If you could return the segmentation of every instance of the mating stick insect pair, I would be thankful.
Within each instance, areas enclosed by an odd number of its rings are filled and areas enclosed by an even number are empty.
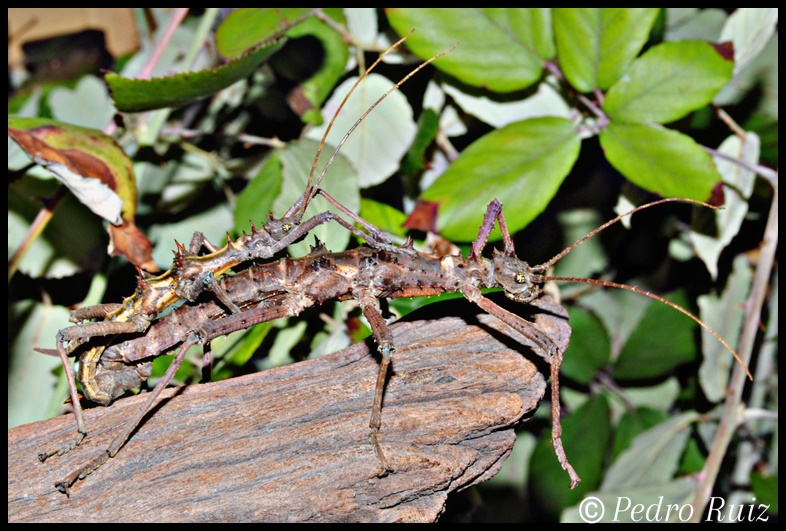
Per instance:
[[[106,451],[55,485],[67,495],[69,487],[98,468],[120,450],[171,379],[191,346],[206,343],[217,337],[281,317],[299,315],[305,308],[331,300],[356,300],[369,323],[381,355],[371,415],[369,440],[380,464],[380,476],[393,471],[380,443],[382,400],[388,371],[395,349],[388,326],[378,308],[376,299],[433,295],[456,291],[533,341],[536,353],[549,363],[552,383],[552,439],[556,453],[574,488],[580,482],[562,447],[559,408],[559,372],[563,354],[547,335],[532,324],[498,306],[482,294],[482,288],[501,288],[510,299],[527,305],[540,296],[543,283],[550,280],[583,281],[632,290],[670,304],[704,326],[730,350],[734,351],[720,336],[683,309],[639,289],[601,281],[545,276],[547,269],[578,244],[625,216],[615,218],[542,265],[531,267],[517,257],[498,201],[492,200],[467,258],[456,256],[440,257],[415,251],[410,242],[402,247],[393,246],[382,232],[360,219],[318,187],[330,161],[315,186],[310,185],[319,155],[318,151],[306,190],[279,221],[271,215],[264,226],[218,250],[196,232],[188,253],[179,245],[172,268],[162,275],[141,281],[136,292],[120,305],[92,307],[74,311],[72,321],[95,318],[104,320],[63,329],[58,335],[58,353],[73,381],[67,356],[86,343],[86,350],[80,354],[79,378],[87,398],[105,405],[148,379],[151,359],[180,345],[171,365],[135,416],[128,420]],[[282,259],[273,263],[260,263],[306,235],[313,228],[332,219],[367,241],[368,246],[332,254],[319,244],[307,257]],[[362,225],[366,233],[328,211],[302,222],[307,205],[317,192],[325,196],[334,206]],[[78,430],[76,440],[68,446],[40,454],[41,460],[73,449],[87,435],[74,385],[71,390]],[[504,251],[495,251],[492,259],[482,257],[482,251],[496,222],[503,236]],[[190,302],[161,318],[159,314],[182,298]],[[235,275],[225,275],[231,268],[250,263],[249,267]],[[636,208],[627,214],[658,204],[680,199],[664,199]],[[439,55],[426,62],[390,90],[394,89]],[[390,92],[386,93],[356,122],[355,126]],[[211,252],[201,257],[197,254],[203,245]],[[334,157],[354,127],[343,138]]]

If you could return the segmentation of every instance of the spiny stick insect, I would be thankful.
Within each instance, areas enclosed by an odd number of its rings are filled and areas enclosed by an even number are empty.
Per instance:
[[[428,64],[452,51],[454,47],[423,62],[392,87],[367,109],[340,141],[315,184],[313,180],[321,152],[334,122],[356,87],[388,54],[406,40],[407,35],[388,48],[370,67],[366,69],[345,96],[328,125],[317,150],[305,190],[281,218],[277,220],[271,212],[261,229],[252,226],[250,232],[218,249],[207,240],[201,232],[195,232],[188,251],[178,242],[172,267],[162,275],[139,279],[136,292],[119,304],[104,304],[75,309],[69,320],[79,324],[60,330],[57,335],[57,350],[35,349],[40,352],[59,356],[67,377],[77,425],[77,433],[74,439],[63,447],[48,450],[39,455],[40,460],[65,453],[77,446],[87,434],[74,376],[68,357],[93,338],[127,334],[145,333],[156,318],[167,309],[182,300],[195,301],[204,291],[211,291],[225,309],[232,313],[239,313],[240,309],[216,280],[236,266],[252,261],[271,258],[291,244],[300,240],[314,228],[331,220],[336,222],[375,248],[412,253],[393,246],[387,236],[374,226],[366,222],[319,187],[332,162],[347,139],[371,111],[387,96]],[[80,379],[87,399],[106,406],[117,397],[107,393],[101,387],[92,385],[95,379],[88,376],[102,357],[107,342],[93,342],[80,355]],[[318,192],[331,204],[365,229],[365,232],[327,210],[303,222],[307,207]],[[205,255],[196,254],[204,247],[210,252]]]
[[[194,310],[195,305],[186,305],[176,313],[182,320],[176,321],[168,316],[160,319],[154,330],[170,330],[169,340],[163,340],[164,334],[154,334],[147,322],[146,335],[136,339],[145,341],[130,347],[123,342],[113,344],[112,356],[104,346],[89,350],[80,367],[80,382],[108,403],[119,394],[148,378],[140,363],[130,370],[128,363],[147,358],[139,353],[144,350],[151,358],[182,342],[174,361],[136,416],[130,420],[104,453],[57,484],[58,488],[67,493],[70,486],[100,466],[120,449],[174,374],[190,346],[207,342],[216,337],[280,317],[298,314],[311,305],[331,300],[357,299],[371,326],[382,356],[370,423],[370,441],[380,463],[380,476],[393,470],[383,452],[380,440],[382,398],[389,366],[395,349],[385,322],[376,306],[377,298],[424,296],[450,291],[461,293],[486,311],[532,339],[539,347],[536,352],[550,363],[552,382],[553,444],[561,464],[568,472],[573,487],[580,481],[562,449],[559,413],[559,370],[563,355],[550,339],[530,323],[496,305],[479,291],[483,288],[502,288],[509,297],[518,302],[528,303],[540,296],[540,285],[547,280],[588,281],[584,279],[543,276],[547,268],[578,244],[619,219],[612,220],[546,263],[532,268],[516,258],[512,240],[505,225],[500,203],[492,201],[467,259],[457,256],[441,258],[416,252],[411,246],[394,247],[374,228],[333,200],[332,204],[366,228],[368,235],[345,223],[341,225],[368,240],[373,249],[362,248],[344,253],[330,253],[322,247],[302,259],[286,259],[274,264],[255,264],[248,269],[254,276],[253,293],[225,285],[240,275],[216,281],[216,277],[233,267],[264,256],[250,255],[233,257],[238,262],[223,269],[212,267],[223,260],[230,261],[232,241],[225,248],[204,257],[179,255],[194,270],[192,276],[183,275],[162,282],[163,290],[169,298],[195,300],[202,292],[211,291],[220,302],[211,313]],[[311,186],[316,160],[305,192],[280,221],[286,225],[294,215],[298,224],[309,201],[318,193],[330,198],[317,184]],[[490,261],[480,254],[495,223],[499,223],[505,245],[505,252],[496,252]],[[339,144],[339,149],[354,129],[388,92],[362,116]],[[154,320],[164,305],[156,296],[150,295],[155,311]],[[608,286],[621,287],[655,298],[652,294],[626,286],[604,283]],[[317,272],[340,272],[327,282]],[[415,271],[425,272],[425,278],[412,279]],[[694,316],[672,304],[681,311],[710,330]],[[733,350],[717,333],[711,331],[728,349]],[[268,233],[276,232],[272,216]],[[395,86],[392,91],[417,71],[416,69]],[[306,272],[299,275],[291,273],[300,267]],[[124,329],[105,333],[132,333]],[[244,251],[247,244],[233,243]],[[170,273],[177,271],[180,264],[176,263]],[[198,280],[191,285],[187,279]]]
[[[308,307],[332,300],[356,300],[370,325],[381,356],[371,415],[369,440],[380,464],[379,475],[383,476],[394,470],[382,449],[380,438],[382,402],[389,367],[396,348],[386,322],[377,306],[377,299],[436,295],[448,292],[458,292],[487,312],[530,339],[536,347],[534,352],[549,363],[552,386],[552,442],[560,463],[568,473],[573,488],[580,482],[562,447],[559,398],[559,372],[564,354],[545,333],[531,323],[504,309],[481,293],[483,288],[501,288],[510,299],[527,305],[542,295],[543,282],[556,279],[584,282],[588,279],[550,277],[544,274],[551,265],[584,241],[629,214],[669,201],[683,201],[710,206],[696,201],[671,198],[645,204],[608,222],[545,263],[532,267],[516,257],[513,242],[507,230],[500,203],[494,199],[489,206],[478,234],[466,259],[459,255],[439,256],[414,251],[409,243],[399,251],[362,247],[332,254],[320,245],[303,258],[285,258],[273,263],[255,264],[238,274],[220,279],[221,286],[243,311],[230,315],[215,300],[185,305],[156,322],[145,336],[115,343],[107,348],[103,358],[79,377],[89,378],[108,395],[116,396],[138,385],[149,375],[150,360],[180,344],[174,360],[135,416],[129,420],[103,453],[56,484],[57,488],[66,493],[71,485],[94,471],[120,450],[172,378],[191,346],[207,343],[217,337],[278,318],[298,315]],[[503,235],[504,251],[495,250],[491,260],[480,255],[496,222]],[[671,305],[704,327],[737,357],[735,351],[715,332],[690,313],[650,293],[633,288],[636,292]],[[616,287],[632,287],[605,283]]]

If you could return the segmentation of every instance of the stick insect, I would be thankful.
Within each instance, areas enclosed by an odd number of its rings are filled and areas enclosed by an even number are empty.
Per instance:
[[[593,280],[546,276],[547,269],[575,247],[628,214],[670,201],[686,201],[679,199],[664,199],[643,205],[604,224],[544,264],[531,266],[516,257],[514,245],[505,225],[501,204],[495,200],[490,204],[467,259],[457,255],[439,257],[433,254],[400,252],[364,246],[338,253],[331,253],[319,245],[307,256],[300,258],[284,258],[275,263],[254,264],[238,274],[220,279],[221,286],[243,311],[230,314],[214,300],[184,306],[162,318],[144,336],[112,344],[97,363],[83,366],[79,376],[108,396],[115,397],[140,384],[149,374],[150,360],[180,344],[173,362],[136,415],[130,419],[104,452],[56,484],[57,488],[67,493],[70,486],[94,471],[120,450],[177,371],[190,347],[207,343],[217,337],[278,318],[297,315],[307,308],[331,300],[356,300],[370,325],[381,356],[370,420],[369,441],[378,460],[380,477],[393,470],[380,444],[382,401],[388,371],[395,349],[387,324],[377,306],[377,299],[434,295],[447,292],[458,292],[487,312],[530,339],[536,346],[535,353],[549,363],[552,386],[552,442],[559,461],[570,477],[572,488],[581,481],[565,454],[561,439],[559,395],[559,373],[563,354],[546,334],[531,323],[497,305],[480,292],[486,288],[501,288],[509,299],[527,305],[541,296],[543,283],[550,280],[589,281]],[[629,289],[668,304],[697,322],[711,333],[736,356],[734,350],[716,333],[689,312],[655,295],[628,286],[606,283],[602,285]],[[491,259],[483,257],[481,253],[496,222],[503,233],[504,251],[495,250]]]
[[[100,466],[120,449],[181,362],[188,346],[206,342],[215,337],[285,315],[296,315],[310,305],[323,302],[318,298],[304,299],[304,292],[273,286],[261,290],[265,295],[257,306],[246,309],[216,279],[233,267],[254,259],[268,257],[248,253],[249,243],[229,243],[219,252],[206,245],[212,253],[205,256],[196,255],[202,243],[192,245],[188,256],[180,246],[173,268],[166,274],[152,280],[160,280],[160,292],[145,286],[122,316],[126,318],[125,324],[117,329],[102,326],[119,320],[108,315],[115,311],[124,311],[122,306],[75,314],[79,318],[102,317],[106,322],[95,323],[95,330],[86,329],[74,330],[74,338],[63,336],[73,348],[82,340],[97,336],[148,331],[151,321],[172,303],[184,299],[193,300],[206,291],[212,292],[224,308],[220,316],[210,317],[189,314],[197,323],[190,326],[169,324],[174,329],[188,333],[170,369],[151,395],[140,415],[128,424],[103,455],[58,484],[58,488],[67,492],[68,487]],[[480,288],[501,287],[514,301],[528,303],[540,294],[539,284],[547,280],[581,280],[543,276],[546,270],[558,257],[533,269],[516,258],[511,238],[505,227],[500,204],[494,201],[490,206],[468,259],[456,257],[445,267],[454,277],[455,284],[441,284],[442,280],[412,285],[404,284],[386,294],[360,289],[348,293],[328,291],[329,299],[356,298],[370,322],[382,354],[382,359],[370,424],[370,441],[379,460],[382,475],[392,470],[378,441],[381,422],[381,399],[388,369],[394,350],[386,325],[375,305],[375,299],[396,296],[418,296],[447,291],[458,291],[489,313],[533,338],[540,347],[537,352],[551,364],[553,407],[559,408],[558,376],[562,353],[537,329],[496,305],[482,295]],[[105,392],[104,401],[111,401],[115,395],[147,378],[143,365],[138,365],[135,374],[117,361],[114,354],[100,346],[89,349],[90,355],[82,358],[80,378],[84,386],[94,389],[98,398]],[[385,252],[399,259],[426,259],[408,247],[396,248],[380,237],[374,237],[374,229],[364,225],[372,236],[369,242],[377,252]],[[505,240],[505,250],[490,261],[480,255],[495,221],[499,223]],[[560,437],[558,409],[553,409],[553,438],[555,450],[574,487],[580,480],[564,454]],[[308,201],[317,193],[328,195],[310,183],[303,195],[279,222],[290,231],[288,214],[299,215],[295,223],[300,223]],[[152,311],[142,330],[127,325],[143,313],[140,309],[142,302],[151,302]],[[406,277],[418,264],[413,264],[402,270],[393,269],[388,278]],[[369,271],[383,270],[387,260],[373,258]],[[322,250],[306,257],[311,261],[328,259],[330,253]],[[279,229],[272,217],[264,229],[271,236]],[[306,277],[298,287],[319,285],[316,278]],[[160,347],[152,332],[144,337],[150,346]],[[268,250],[280,244],[287,235],[278,240],[273,236],[274,241],[267,245]],[[426,261],[430,265],[441,264],[436,271],[443,271],[442,262]],[[162,354],[167,347],[162,347],[151,356]],[[341,224],[358,235],[350,224]],[[336,201],[333,205],[348,214]],[[301,236],[309,232],[311,228],[301,230]],[[457,271],[470,272],[466,278]],[[135,350],[131,349],[128,358],[133,358]],[[339,218],[330,217],[316,224]],[[241,254],[232,255],[238,246]],[[60,351],[61,360],[68,355]],[[357,271],[367,270],[356,265]],[[188,275],[179,272],[190,270]]]
[[[59,356],[67,377],[77,425],[77,434],[73,441],[63,447],[49,450],[39,455],[41,460],[70,451],[82,441],[87,434],[73,372],[67,358],[79,347],[94,338],[125,334],[137,334],[146,332],[154,320],[168,308],[182,300],[195,301],[203,291],[212,291],[222,306],[232,313],[240,313],[240,309],[216,280],[235,267],[247,262],[272,258],[291,244],[300,240],[314,228],[329,221],[335,221],[373,247],[401,252],[400,248],[395,247],[383,232],[366,222],[320,188],[320,184],[335,157],[354,130],[381,101],[424,67],[453,50],[456,46],[421,63],[373,103],[347,132],[339,143],[316,181],[314,177],[321,152],[331,128],[350,96],[368,74],[393,50],[408,38],[408,34],[382,53],[361,75],[345,96],[328,125],[317,150],[304,192],[279,220],[271,214],[260,229],[251,224],[251,232],[233,241],[229,239],[225,246],[219,249],[209,242],[201,232],[195,232],[188,250],[178,242],[172,267],[160,276],[139,279],[136,291],[119,304],[104,304],[75,309],[69,319],[78,324],[58,331],[56,351],[37,349],[42,352]],[[330,211],[324,211],[303,222],[307,207],[316,194],[320,194],[332,205],[361,226],[364,231]],[[98,386],[94,386],[92,377],[79,377],[87,399],[107,406],[115,397]],[[81,373],[96,365],[104,353],[105,345],[100,342],[91,342],[91,346],[80,355]],[[204,255],[198,254],[204,248],[210,252]],[[415,253],[405,248],[404,253]]]

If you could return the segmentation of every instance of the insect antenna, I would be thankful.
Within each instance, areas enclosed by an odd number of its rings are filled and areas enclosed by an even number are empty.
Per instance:
[[[318,146],[308,178],[304,194],[290,208],[283,217],[289,217],[293,215],[299,210],[298,218],[302,218],[308,205],[315,195],[315,191],[319,186],[323,177],[325,172],[323,171],[316,184],[312,187],[312,182],[321,153],[329,133],[341,111],[351,95],[360,83],[382,60],[386,56],[408,37],[415,30],[413,29],[404,37],[385,50],[373,64],[362,73],[347,93],[330,120]],[[325,170],[329,167],[334,157],[331,157]]]
[[[551,276],[545,275],[540,279],[544,282],[551,281],[573,282],[622,289],[640,294],[667,305],[682,313],[697,323],[704,329],[716,338],[734,357],[739,364],[744,368],[750,380],[754,380],[751,373],[737,352],[715,331],[695,315],[676,304],[660,296],[645,290],[632,286],[599,279],[591,279],[578,277],[558,276]],[[582,243],[610,226],[631,215],[641,210],[669,202],[679,202],[690,203],[714,209],[721,209],[722,207],[709,204],[701,201],[684,198],[664,198],[637,207],[610,220],[581,238],[549,260],[532,268],[535,273],[544,273],[554,264]]]
[[[533,267],[534,271],[540,273],[545,271],[585,241],[591,238],[612,225],[633,214],[651,207],[670,202],[678,202],[695,204],[716,210],[724,208],[700,201],[686,198],[665,198],[641,205],[619,215],[593,230],[544,263]]]
[[[397,89],[423,68],[437,59],[453,51],[458,46],[457,42],[453,47],[438,54],[423,62],[411,71],[377,99],[358,119],[339,142],[319,176],[316,183],[312,185],[313,179],[321,152],[326,142],[327,136],[339,114],[350,96],[359,85],[362,80],[392,51],[407,39],[416,29],[412,29],[410,32],[384,51],[377,60],[364,71],[345,96],[331,119],[321,140],[309,175],[302,201],[298,201],[290,210],[294,212],[297,206],[301,206],[300,216],[303,216],[309,203],[319,191],[319,187],[330,166],[342,147],[354,131],[371,112],[390,94]],[[335,201],[330,202],[345,213],[355,218],[357,217]],[[327,199],[332,199],[323,193]],[[291,215],[288,211],[287,215]]]
[[[344,97],[337,108],[328,124],[319,144],[308,178],[301,212],[301,217],[306,209],[308,204],[313,197],[334,157],[339,150],[343,141],[336,150],[318,179],[316,184],[312,186],[312,182],[321,153],[329,133],[349,98],[365,77],[391,52],[409,37],[414,31],[414,27],[409,33],[400,39],[383,52],[358,78]]]

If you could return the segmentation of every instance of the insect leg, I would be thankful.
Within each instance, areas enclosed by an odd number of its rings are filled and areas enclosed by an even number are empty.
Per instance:
[[[361,224],[366,230],[368,234],[365,234],[360,231],[356,231],[355,227],[349,224],[346,228],[361,237],[368,241],[370,246],[376,246],[376,244],[384,244],[391,245],[390,241],[384,233],[380,229],[369,223],[347,208],[321,188],[316,191],[334,206],[357,223]]]
[[[549,363],[551,376],[552,406],[552,442],[562,468],[568,472],[571,480],[571,488],[575,488],[580,483],[580,478],[573,468],[566,456],[561,439],[562,430],[560,416],[559,371],[563,357],[563,353],[551,339],[534,325],[514,314],[504,309],[489,299],[480,294],[479,290],[475,293],[469,292],[464,294],[485,311],[513,328],[529,339],[538,347],[534,351]]]
[[[359,302],[363,313],[370,325],[381,356],[381,360],[375,390],[371,416],[369,424],[370,430],[369,439],[380,466],[378,476],[383,477],[393,470],[383,452],[378,439],[381,423],[382,405],[387,375],[395,348],[392,335],[386,323],[377,306],[377,300],[367,288],[357,289],[354,294]]]
[[[506,225],[502,211],[502,205],[497,199],[493,199],[488,206],[477,236],[472,245],[468,259],[470,261],[476,259],[481,255],[483,248],[487,242],[490,234],[494,227],[495,220],[499,222],[500,230],[502,234],[505,247],[505,254],[509,256],[515,256],[515,251],[513,242]]]
[[[87,434],[84,423],[81,406],[78,393],[76,388],[74,376],[70,361],[64,348],[61,341],[58,341],[57,346],[58,355],[65,370],[75,416],[77,424],[77,434],[73,440],[65,446],[58,449],[49,450],[39,454],[38,457],[41,462],[54,455],[61,455],[68,452],[80,444]]]
[[[101,304],[77,308],[72,311],[69,319],[71,322],[78,323],[87,319],[104,318],[109,314],[119,309],[122,305],[118,303],[108,303],[106,304]]]
[[[203,246],[211,253],[218,251],[218,248],[214,245],[206,238],[202,232],[196,231],[193,235],[189,247],[189,253],[193,255],[197,255]]]
[[[69,352],[64,345],[64,341],[69,341],[71,349],[94,336],[137,331],[136,325],[131,322],[123,322],[112,321],[108,322],[88,323],[73,326],[59,331],[57,338],[57,352],[65,371],[71,400],[77,425],[77,433],[73,440],[61,448],[47,450],[39,454],[38,458],[42,462],[55,455],[62,455],[70,451],[80,444],[87,434],[83,417],[79,394],[76,387],[74,373],[68,356]]]
[[[257,324],[290,315],[292,310],[291,305],[283,304],[277,304],[273,306],[267,305],[247,310],[239,314],[233,314],[215,321],[209,321],[199,328],[192,331],[180,347],[174,359],[164,375],[149,394],[147,399],[138,410],[135,416],[128,420],[121,431],[104,451],[85,465],[54,484],[56,488],[67,495],[70,487],[78,480],[83,479],[104,464],[110,457],[114,457],[123,446],[153,405],[162,391],[171,381],[190,347],[199,344],[204,344],[217,337],[239,330],[246,329]],[[278,302],[285,297],[279,297]]]

